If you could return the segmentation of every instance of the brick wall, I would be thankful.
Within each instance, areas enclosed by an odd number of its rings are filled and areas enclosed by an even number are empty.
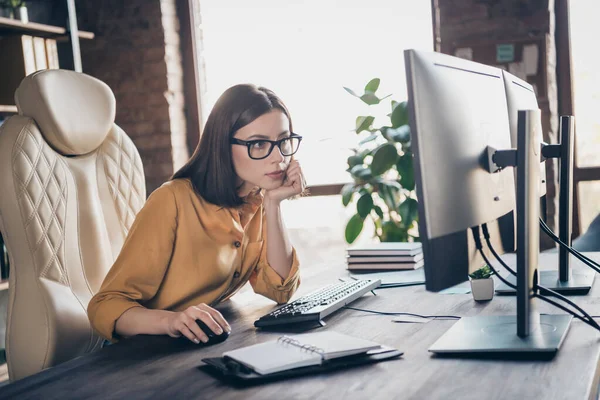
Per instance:
[[[104,0],[100,1],[76,1],[81,28],[93,31],[96,36],[94,40],[81,42],[83,71],[107,83],[115,94],[117,107],[116,122],[131,138],[140,152],[144,166],[148,194],[167,180],[174,171],[188,159],[184,108],[181,59],[179,35],[179,22],[175,9],[175,0]]]
[[[491,55],[495,55],[495,43],[516,43],[540,37],[546,52],[540,51],[541,65],[536,77],[528,77],[542,84],[538,86],[538,93],[543,92],[545,96],[538,96],[538,103],[542,113],[542,122],[544,133],[544,140],[549,143],[556,143],[558,139],[558,116],[556,72],[556,55],[554,31],[555,22],[554,13],[554,0],[436,0],[437,5],[438,31],[438,45],[442,53],[453,54],[456,47],[461,47],[466,43],[489,43]],[[558,181],[556,160],[549,160],[546,165],[547,177],[547,203],[548,225],[557,232]],[[554,247],[554,243],[545,235],[541,235],[542,248]],[[489,59],[478,59],[474,52],[473,60],[489,64]]]

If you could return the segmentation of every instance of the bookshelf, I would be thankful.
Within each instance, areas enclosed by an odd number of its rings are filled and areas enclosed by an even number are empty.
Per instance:
[[[19,33],[42,37],[51,37],[64,36],[68,35],[67,30],[65,27],[54,26],[32,22],[24,23],[19,20],[4,17],[0,17],[0,35],[11,34],[17,34]],[[94,39],[94,33],[85,31],[78,31],[78,37],[81,39]]]
[[[96,35],[92,32],[79,30],[75,5],[75,0],[49,0],[44,2],[31,2],[31,7],[36,7],[34,20],[26,23],[19,20],[0,16],[0,38],[21,35],[27,35],[42,41],[43,55],[41,61],[46,58],[46,64],[34,60],[35,68],[31,70],[31,62],[25,67],[23,57],[12,57],[14,53],[8,52],[15,49],[9,49],[6,44],[8,41],[2,42],[2,50],[11,56],[4,58],[0,65],[0,76],[11,76],[6,80],[7,88],[15,81],[15,88],[24,76],[34,71],[54,66],[55,68],[70,69],[82,72],[79,40],[93,40]],[[7,276],[10,269],[9,260],[5,250],[2,232],[0,232],[0,292],[9,288]],[[4,96],[3,101],[0,101],[0,121],[18,113],[17,107],[12,103],[12,96]],[[53,52],[49,54],[47,41],[53,42]],[[50,54],[56,55],[52,60],[56,64],[50,63]],[[55,23],[64,21],[64,25]],[[49,24],[34,21],[50,22]]]
[[[14,105],[0,105],[0,116],[7,115],[16,114],[18,111],[16,106]]]

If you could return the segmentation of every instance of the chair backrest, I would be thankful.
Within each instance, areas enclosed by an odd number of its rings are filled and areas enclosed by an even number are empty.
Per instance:
[[[113,93],[106,84],[88,75],[64,70],[46,70],[34,73],[23,80],[15,94],[19,114],[10,118],[0,126],[0,230],[4,238],[10,262],[8,316],[6,338],[6,352],[10,380],[16,380],[100,347],[103,340],[93,332],[86,311],[89,300],[99,289],[104,278],[120,251],[134,218],[146,199],[145,180],[140,156],[132,141],[115,123],[115,101]]]

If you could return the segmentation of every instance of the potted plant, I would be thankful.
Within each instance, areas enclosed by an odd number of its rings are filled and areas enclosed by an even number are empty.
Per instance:
[[[381,242],[397,242],[418,241],[418,213],[413,166],[408,118],[407,103],[391,100],[391,113],[387,114],[389,121],[378,128],[374,126],[375,117],[371,115],[357,116],[354,131],[361,139],[357,148],[353,149],[354,154],[347,159],[348,170],[354,182],[344,186],[341,192],[343,205],[348,206],[355,195],[358,197],[356,214],[348,221],[345,231],[345,238],[348,243],[353,243],[362,231],[364,222],[368,218],[374,222],[376,235]],[[380,84],[380,79],[376,78],[368,82],[363,93],[358,94],[348,88],[344,88],[347,92],[361,100],[369,106],[376,106],[389,96],[380,97],[376,94]]]
[[[23,0],[0,0],[0,8],[8,10],[8,14],[9,18],[19,19],[24,23],[29,23],[28,17],[28,13],[25,1]]]
[[[488,265],[484,265],[484,266],[470,274],[469,273],[472,294],[475,301],[487,301],[492,299],[494,294],[494,281],[492,278],[493,272]]]

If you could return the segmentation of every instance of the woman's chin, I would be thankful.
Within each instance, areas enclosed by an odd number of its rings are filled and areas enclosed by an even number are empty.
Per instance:
[[[280,182],[275,181],[275,182],[271,180],[270,182],[264,182],[259,185],[261,189],[266,190],[273,190],[278,188],[282,186],[283,182],[279,181]]]

